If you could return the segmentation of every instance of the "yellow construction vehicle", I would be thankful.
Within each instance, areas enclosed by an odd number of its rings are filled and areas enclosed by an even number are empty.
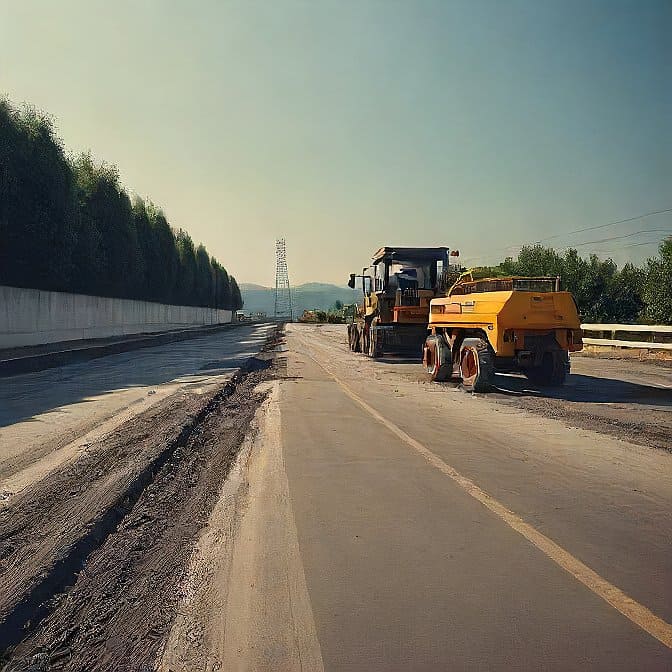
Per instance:
[[[489,278],[475,281],[469,272],[459,278],[445,296],[431,300],[428,333],[423,350],[423,363],[432,380],[438,381],[461,377],[464,388],[471,391],[485,391],[493,387],[495,371],[525,373],[532,382],[541,385],[562,385],[570,369],[569,352],[582,350],[580,322],[575,301],[569,292],[560,290],[560,279],[548,277],[529,278],[523,277]]]
[[[427,248],[383,247],[374,254],[371,265],[363,270],[361,275],[351,274],[348,285],[354,289],[358,277],[361,281],[364,297],[357,314],[348,326],[349,349],[375,357],[390,353],[420,356],[427,331],[430,301],[444,292],[441,283],[448,268],[448,247]]]

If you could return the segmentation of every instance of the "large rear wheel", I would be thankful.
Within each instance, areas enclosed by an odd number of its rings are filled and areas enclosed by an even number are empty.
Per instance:
[[[486,392],[494,385],[494,358],[488,344],[484,339],[476,338],[468,338],[463,341],[460,350],[460,372],[464,389],[473,392]]]
[[[426,340],[423,349],[423,364],[432,381],[444,381],[450,378],[452,374],[452,355],[451,350],[443,337],[438,335],[429,335]]]
[[[570,369],[569,354],[561,349],[544,353],[540,365],[528,368],[526,374],[529,380],[534,383],[541,386],[562,386],[565,382]]]

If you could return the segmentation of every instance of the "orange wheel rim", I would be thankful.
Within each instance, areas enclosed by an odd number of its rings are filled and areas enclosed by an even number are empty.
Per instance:
[[[463,377],[470,378],[477,374],[477,364],[475,356],[472,350],[468,349],[464,354],[462,362],[462,369]]]

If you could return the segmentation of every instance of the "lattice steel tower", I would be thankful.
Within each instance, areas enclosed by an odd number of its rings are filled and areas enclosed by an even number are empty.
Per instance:
[[[293,315],[291,291],[289,280],[286,256],[286,251],[285,238],[276,240],[276,278],[274,315],[276,319],[293,320]]]

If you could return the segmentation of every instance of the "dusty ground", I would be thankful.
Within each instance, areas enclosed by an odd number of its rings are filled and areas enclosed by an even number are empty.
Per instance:
[[[220,497],[192,556],[187,574],[181,587],[182,603],[159,665],[161,672],[272,670],[302,670],[316,672],[322,670],[321,656],[303,569],[283,456],[279,399],[280,385],[276,381],[266,388],[270,393],[255,417],[254,428]]]
[[[268,352],[248,361],[242,373],[200,386],[191,386],[169,395],[88,443],[88,449],[38,478],[6,500],[0,518],[0,650],[4,651],[8,670],[39,669],[151,669],[175,617],[178,585],[187,565],[194,542],[212,510],[221,487],[249,429],[249,424],[265,395],[256,389],[259,383],[273,376],[271,356],[275,341],[267,343]]]
[[[347,352],[342,326],[290,326],[282,343],[272,340],[257,358],[248,359],[264,342],[189,344],[174,363],[169,351],[158,360],[170,369],[148,397],[148,386],[122,387],[88,403],[96,418],[84,416],[85,403],[72,394],[76,412],[61,411],[67,422],[59,439],[48,402],[29,399],[38,379],[24,379],[25,398],[17,395],[0,437],[0,471],[7,493],[0,509],[0,643],[6,670],[158,670],[165,672],[244,670],[499,670],[669,670],[672,663],[671,454],[650,447],[670,448],[670,369],[644,363],[575,358],[569,387],[550,396],[517,377],[498,376],[500,392],[468,396],[454,384],[427,384],[418,361],[374,360]],[[624,592],[615,607],[519,534],[445,475],[454,469],[555,543],[576,563],[584,563],[607,585]],[[220,375],[220,354],[233,346],[251,365],[241,376]],[[203,376],[173,377],[185,356]],[[641,624],[623,615],[631,601],[645,616]],[[64,390],[70,390],[75,381],[66,366]],[[143,378],[151,377],[153,360],[145,360]],[[29,410],[43,406],[46,414],[27,417]],[[58,398],[58,386],[44,393]]]
[[[96,445],[101,437],[171,394],[183,392],[204,393],[223,383],[250,357],[258,351],[271,324],[241,326],[196,339],[106,357],[86,362],[3,379],[0,385],[0,499],[7,499],[48,472]]]

